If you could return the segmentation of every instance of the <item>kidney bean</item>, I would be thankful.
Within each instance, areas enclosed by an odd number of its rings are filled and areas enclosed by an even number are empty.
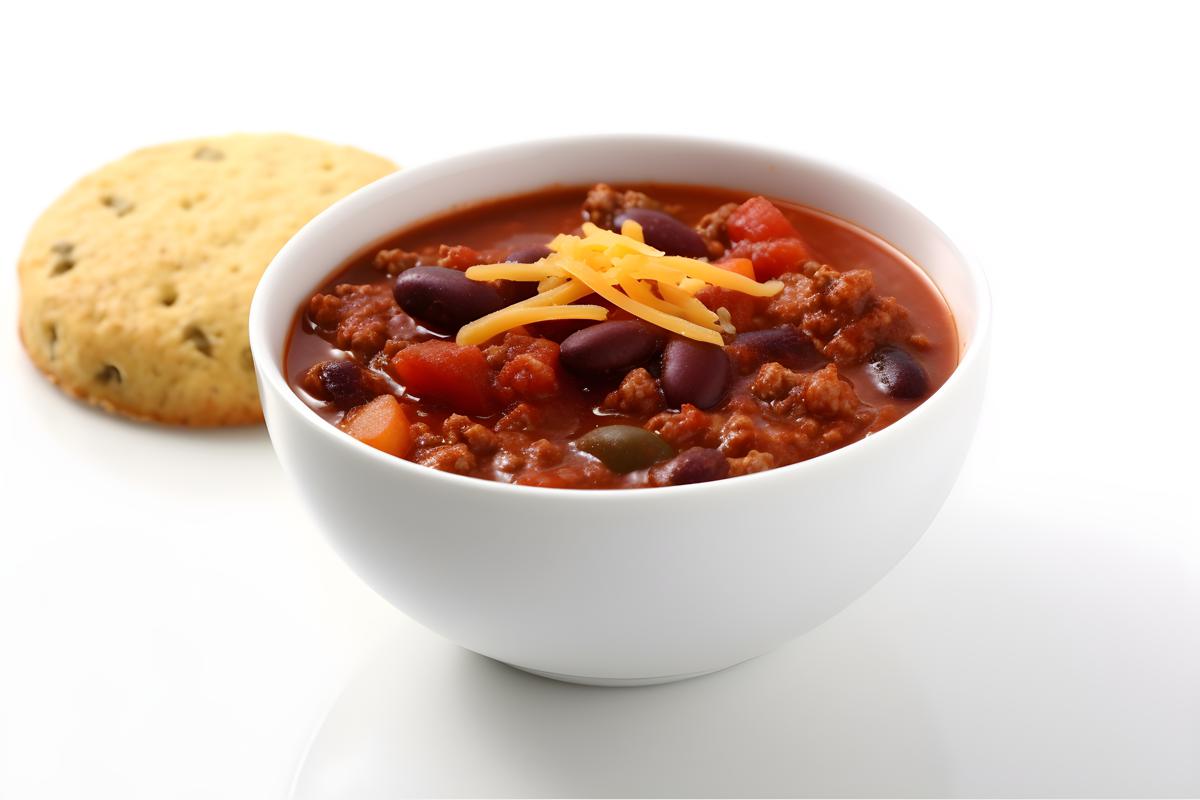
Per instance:
[[[659,348],[661,341],[660,335],[648,325],[636,320],[615,320],[595,324],[572,333],[563,340],[560,347],[560,362],[570,371],[585,377],[599,377],[616,373],[624,373],[651,358]]]
[[[529,264],[551,255],[550,249],[544,245],[539,245],[520,248],[509,253],[505,260],[507,263],[514,263]]]
[[[595,429],[576,440],[575,445],[577,449],[595,456],[611,470],[621,474],[644,468],[675,455],[674,449],[658,435],[639,427],[628,425],[610,425]]]
[[[321,386],[331,402],[341,409],[348,409],[368,402],[378,394],[379,380],[368,374],[364,368],[352,361],[346,360],[332,360],[320,365],[318,375]]]
[[[538,294],[536,282],[526,281],[498,280],[495,284],[497,289],[505,300],[506,305],[525,300]]]
[[[708,255],[707,247],[702,237],[694,230],[670,215],[660,211],[642,208],[630,208],[618,214],[614,219],[615,228],[619,231],[624,221],[632,220],[641,225],[645,243],[668,254],[696,258],[702,258]]]
[[[465,324],[502,308],[508,304],[502,292],[491,284],[471,280],[461,271],[449,268],[433,266],[419,266],[405,271],[395,280],[393,294],[397,303],[404,311],[426,327],[445,333],[454,333]]]
[[[560,344],[577,331],[594,326],[596,322],[584,320],[553,320],[544,322],[532,324],[526,327],[535,335],[554,341]]]
[[[729,475],[729,464],[727,459],[719,450],[699,447],[693,447],[681,453],[671,460],[653,469],[653,480],[660,485],[682,485],[722,479]]]
[[[661,382],[668,404],[676,408],[685,403],[690,403],[703,410],[716,405],[722,398],[731,375],[730,362],[723,348],[715,345],[684,338],[673,338],[668,342],[664,351]]]
[[[922,397],[927,394],[929,387],[928,377],[923,367],[913,356],[903,349],[893,346],[886,346],[878,349],[869,357],[867,366],[875,384],[884,393],[897,399],[913,399]]]
[[[796,328],[790,325],[780,327],[740,333],[726,349],[740,365],[744,363],[752,367],[774,360],[792,369],[806,368],[818,364],[822,359],[810,340]]]

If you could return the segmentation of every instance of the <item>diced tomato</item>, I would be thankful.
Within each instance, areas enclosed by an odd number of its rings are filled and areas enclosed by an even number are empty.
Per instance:
[[[811,254],[806,244],[798,238],[782,238],[759,242],[744,241],[734,245],[728,255],[737,258],[748,258],[753,262],[754,270],[758,280],[763,281],[773,279],[787,272],[796,271],[807,261],[811,260]]]
[[[409,423],[403,407],[392,395],[386,394],[377,397],[369,402],[354,408],[347,412],[339,427],[351,436],[381,451],[402,457],[409,452],[411,445]]]
[[[780,210],[764,197],[759,196],[748,199],[731,213],[726,224],[730,240],[735,243],[742,241],[760,242],[772,239],[789,238],[798,238],[799,234]]]
[[[741,275],[752,280],[757,280],[753,263],[749,258],[727,258],[714,263],[714,265]]]
[[[461,346],[449,341],[432,340],[411,345],[395,354],[390,365],[392,374],[413,394],[422,400],[440,403],[457,412],[472,415],[485,416],[496,410],[488,365],[481,350],[474,346]]]

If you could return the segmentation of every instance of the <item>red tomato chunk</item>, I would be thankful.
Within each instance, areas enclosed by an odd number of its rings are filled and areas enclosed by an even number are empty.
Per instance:
[[[390,362],[391,373],[412,394],[427,402],[439,403],[451,409],[474,415],[484,416],[494,412],[496,403],[493,394],[489,367],[480,349],[473,346],[460,346],[449,341],[433,340],[411,345],[396,353]]]

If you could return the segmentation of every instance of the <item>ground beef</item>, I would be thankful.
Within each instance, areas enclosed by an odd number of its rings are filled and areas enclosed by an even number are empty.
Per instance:
[[[643,193],[631,190],[621,191],[600,182],[590,189],[582,207],[583,220],[591,222],[602,228],[614,229],[614,217],[629,208],[637,208],[662,209],[662,204]]]
[[[481,424],[473,422],[470,418],[457,414],[451,414],[443,424],[443,439],[448,443],[465,443],[473,454],[477,456],[485,456],[493,453],[499,448],[499,436],[489,428]]]
[[[543,438],[530,443],[525,449],[524,454],[530,463],[542,468],[555,465],[562,460],[564,453],[562,446]]]
[[[413,447],[416,450],[426,450],[440,445],[444,443],[442,436],[432,430],[428,424],[424,422],[419,421],[411,424],[409,429]]]
[[[486,348],[484,354],[489,366],[498,371],[495,382],[497,394],[502,402],[507,403],[520,399],[527,400],[537,400],[549,398],[557,394],[559,387],[559,345],[553,341],[518,334],[508,333],[500,344]]]
[[[524,456],[518,451],[510,450],[506,448],[502,448],[496,454],[493,460],[494,467],[500,472],[512,474],[524,469],[527,462]]]
[[[730,244],[727,228],[727,222],[730,216],[738,207],[738,203],[727,203],[702,217],[695,228],[704,240],[711,260],[716,260],[724,254]]]
[[[678,413],[664,412],[652,417],[644,427],[648,430],[657,433],[679,452],[692,446],[711,447],[717,443],[717,435],[713,429],[713,417],[690,404],[684,403]]]
[[[443,471],[467,474],[475,469],[477,462],[476,458],[467,445],[463,443],[438,446],[424,451],[417,451],[413,460],[417,463]]]
[[[436,264],[440,266],[463,270],[476,265],[490,262],[485,256],[474,249],[464,245],[457,245],[451,246],[443,244],[439,246]]]
[[[728,457],[739,457],[744,456],[755,446],[756,438],[756,426],[753,419],[750,415],[738,412],[730,415],[725,421],[720,430],[718,449]]]
[[[787,369],[774,361],[761,366],[751,386],[751,394],[769,404],[778,415],[795,418],[810,415],[830,420],[847,420],[856,419],[858,412],[864,407],[849,381],[842,380],[835,364],[828,364],[822,369],[811,372],[798,372]]]
[[[529,431],[536,427],[541,419],[537,408],[526,402],[519,402],[506,412],[497,422],[495,427],[497,431]]]
[[[754,450],[749,452],[746,456],[739,458],[729,458],[729,473],[730,477],[765,471],[775,466],[775,458],[771,453]]]
[[[380,250],[375,256],[372,263],[374,267],[390,276],[397,275],[405,270],[424,263],[420,253],[396,248]]]
[[[601,404],[601,409],[631,416],[650,416],[662,410],[666,404],[657,381],[645,368],[638,368],[628,373],[617,389],[607,395]]]
[[[803,272],[787,273],[780,276],[785,288],[766,305],[766,314],[772,321],[794,324],[810,337],[823,355],[840,364],[860,363],[881,344],[909,339],[911,328],[907,312],[893,297],[880,297],[875,292],[871,272],[864,270],[839,271],[810,262]]]
[[[389,338],[406,339],[416,335],[416,325],[395,303],[389,286],[376,284],[351,285],[339,284],[331,294],[316,294],[310,299],[309,316],[321,333],[340,349],[351,351],[365,361],[381,349]]]
[[[516,478],[515,483],[521,485],[557,488],[610,488],[616,480],[614,474],[596,460],[579,464],[562,466],[539,472],[525,473]]]

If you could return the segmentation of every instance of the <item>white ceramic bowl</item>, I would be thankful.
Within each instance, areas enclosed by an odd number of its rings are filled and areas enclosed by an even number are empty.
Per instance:
[[[714,671],[761,654],[823,622],[865,592],[898,562],[928,527],[955,481],[974,431],[985,383],[990,307],[984,279],[929,220],[899,198],[864,180],[808,158],[746,146],[685,138],[616,136],[553,140],[500,148],[406,170],[379,180],[328,209],[299,232],[273,260],[257,289],[250,316],[250,336],[266,421],[277,455],[338,553],[371,587],[412,618],[466,648],[527,670],[565,680],[601,684],[633,684],[669,681]],[[963,349],[960,365],[943,387],[907,417],[867,439],[810,461],[734,479],[668,488],[597,491],[519,487],[440,472],[383,454],[349,437],[318,417],[291,390],[281,369],[285,342],[296,309],[345,259],[397,229],[465,203],[561,184],[585,184],[598,181],[691,183],[726,187],[785,198],[833,212],[882,236],[918,262],[940,287],[954,313]]]

